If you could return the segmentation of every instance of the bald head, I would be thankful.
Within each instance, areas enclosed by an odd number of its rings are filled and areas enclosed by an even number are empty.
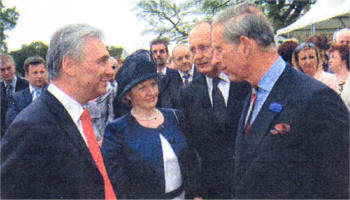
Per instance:
[[[192,55],[190,51],[188,46],[183,44],[179,44],[173,48],[172,54],[172,58],[174,63],[175,64],[177,69],[181,70],[182,72],[187,73],[191,70],[192,66]]]

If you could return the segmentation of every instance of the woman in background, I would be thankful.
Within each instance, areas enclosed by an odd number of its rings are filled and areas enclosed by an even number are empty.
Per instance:
[[[329,63],[330,68],[335,74],[335,76],[337,80],[338,89],[341,94],[341,96],[350,111],[350,95],[349,97],[350,91],[350,46],[345,44],[338,44],[336,43],[331,45],[331,47],[329,51],[330,56]]]
[[[334,75],[326,72],[323,70],[322,63],[319,52],[318,48],[312,43],[308,42],[304,43],[301,43],[294,51],[292,57],[292,62],[294,67],[295,67],[306,74],[316,79],[317,80],[322,82],[332,89],[338,93],[339,93],[336,79]]]

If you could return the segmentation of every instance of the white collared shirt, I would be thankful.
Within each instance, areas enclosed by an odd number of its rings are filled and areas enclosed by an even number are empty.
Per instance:
[[[222,94],[224,98],[226,107],[227,105],[229,95],[230,85],[230,81],[227,75],[223,72],[221,72],[218,77],[222,79],[224,81],[220,81],[218,84],[218,88]],[[213,87],[213,78],[207,77],[209,76],[205,76],[206,78],[208,88],[208,92],[211,102],[212,107],[213,105],[212,93]]]
[[[178,70],[179,73],[181,78],[182,78],[183,83],[185,83],[185,79],[184,77],[185,75],[189,75],[188,82],[189,83],[193,80],[194,68],[193,64],[192,67],[188,72],[189,73],[185,73],[180,70]]]
[[[37,91],[35,90],[40,90],[40,92],[42,92],[42,88],[39,88],[32,86],[30,83],[29,88],[30,93],[32,96],[32,100],[34,100],[34,96],[33,92]]]
[[[163,71],[158,71],[158,67],[157,69],[157,73],[161,73],[162,75],[166,75],[167,71],[167,66],[166,66],[161,70]]]
[[[86,144],[87,144],[87,142],[83,131],[82,124],[80,118],[84,110],[84,109],[81,104],[74,99],[68,95],[63,91],[55,85],[52,83],[50,83],[47,90],[54,96],[55,96],[60,103],[62,103],[62,104],[71,117],[73,121],[77,127],[80,133]]]

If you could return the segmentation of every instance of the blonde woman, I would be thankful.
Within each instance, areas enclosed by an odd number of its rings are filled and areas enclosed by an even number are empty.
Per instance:
[[[317,47],[312,43],[308,42],[298,45],[298,46],[294,51],[292,57],[292,62],[294,67],[308,75],[325,84],[329,87],[331,88],[338,93],[339,93],[335,76],[332,74],[325,72],[322,67],[322,64],[319,51]]]

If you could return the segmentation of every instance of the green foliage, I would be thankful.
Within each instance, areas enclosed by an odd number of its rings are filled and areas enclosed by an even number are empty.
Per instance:
[[[160,37],[165,37],[170,38],[171,41],[183,41],[187,39],[188,33],[191,28],[192,21],[188,17],[190,14],[191,8],[192,7],[185,3],[179,3],[177,4],[169,0],[159,0],[161,1],[153,0],[140,0],[137,5],[136,9],[138,12],[137,16],[141,19],[145,20],[150,24],[150,29],[144,30],[145,33],[149,32],[156,33]]]
[[[7,37],[6,31],[13,29],[17,23],[18,17],[19,19],[19,14],[16,9],[15,7],[10,8],[6,8],[2,2],[1,0],[0,1],[0,52],[5,52],[5,54],[8,50],[6,41],[5,41]]]
[[[310,5],[315,3],[317,1],[315,0],[255,0],[255,3],[261,5],[265,13],[271,21],[275,31],[281,28],[285,27],[294,22],[303,14],[310,9]]]
[[[107,49],[110,55],[111,56],[116,58],[120,58],[123,52],[123,48],[122,47],[108,46],[107,45]]]
[[[22,45],[22,48],[18,50],[14,51],[11,51],[10,53],[13,57],[15,61],[16,65],[16,71],[23,76],[24,75],[24,71],[23,67],[25,59],[31,56],[40,56],[46,59],[46,54],[48,50],[48,45],[40,41],[35,41],[28,45]]]
[[[182,3],[175,3],[175,0],[139,0],[135,9],[138,13],[137,15],[143,20],[148,21],[150,28],[144,31],[146,33],[148,32],[155,33],[159,36],[167,36],[172,41],[178,43],[184,42],[187,40],[188,34],[194,24],[200,20],[210,20],[220,11],[230,6],[241,3],[246,2],[254,3],[260,5],[265,13],[271,21],[275,30],[277,30],[288,25],[293,22],[310,8],[310,5],[316,2],[316,0],[188,0]]]

